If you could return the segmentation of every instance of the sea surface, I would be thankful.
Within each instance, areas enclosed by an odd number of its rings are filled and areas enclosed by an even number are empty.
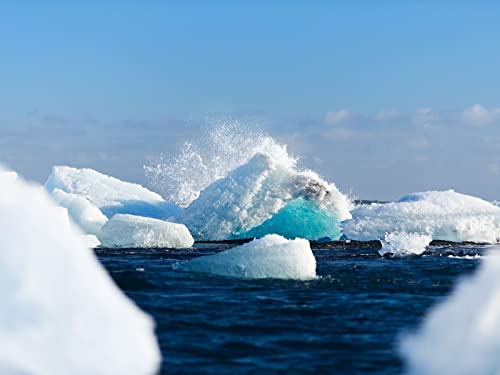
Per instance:
[[[156,320],[156,330],[163,357],[161,374],[291,374],[298,373],[359,374],[369,373],[386,374],[401,374],[405,367],[397,351],[398,340],[401,335],[416,328],[429,308],[447,296],[459,278],[471,273],[481,261],[478,257],[489,248],[479,245],[432,245],[423,256],[402,258],[384,258],[378,255],[377,246],[370,244],[314,244],[314,250],[319,278],[310,281],[266,280],[247,280],[173,271],[173,264],[230,248],[235,244],[197,243],[194,249],[179,250],[161,249],[150,250],[136,249],[114,250],[102,249],[96,250],[99,259],[122,290]]]

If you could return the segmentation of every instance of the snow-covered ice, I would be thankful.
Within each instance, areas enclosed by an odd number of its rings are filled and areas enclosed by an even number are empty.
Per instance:
[[[307,240],[303,239],[288,240],[278,235],[268,235],[260,239],[257,239],[251,242],[213,255],[196,258],[186,263],[178,263],[175,268],[185,271],[209,273],[223,276],[260,279],[265,278],[290,279],[312,279],[316,277],[316,261]]]
[[[50,197],[39,186],[31,186],[0,172],[0,269],[2,305],[0,312],[0,370],[7,374],[34,374],[38,375],[67,374],[85,375],[90,374],[138,374],[151,375],[156,372],[160,361],[160,352],[155,338],[152,319],[142,312],[119,290],[91,252],[82,241],[82,234],[68,220],[65,210],[55,205]]]
[[[397,232],[413,233],[431,236],[435,240],[445,240],[459,242],[467,241],[495,243],[500,240],[500,208],[491,203],[476,197],[462,194],[450,190],[448,191],[434,191],[412,194],[404,197],[397,202],[357,206],[352,212],[352,219],[345,221],[341,223],[344,233],[349,239],[361,240],[383,239],[386,233]]]
[[[96,207],[91,204],[87,199],[82,196],[71,193],[67,193],[57,188],[52,191],[51,195],[58,205],[67,209],[70,219],[82,229],[85,233],[97,236],[98,238],[100,235],[101,229],[108,221],[107,217]]]
[[[129,248],[127,247],[148,248],[160,247],[169,248],[186,248],[190,247],[194,244],[194,240],[186,226],[182,224],[168,222],[156,219],[131,215],[117,214],[111,218],[107,224],[102,229],[100,238],[102,247]]]
[[[298,171],[295,160],[289,157],[276,158],[270,155],[258,153],[245,164],[237,168],[226,177],[216,181],[201,192],[198,198],[187,207],[181,220],[188,226],[196,239],[206,239],[215,240],[246,237],[251,229],[257,227],[270,219],[290,202],[297,199],[304,201],[314,202],[314,205],[302,205],[301,215],[288,215],[254,232],[260,236],[270,233],[278,233],[294,237],[288,230],[293,227],[299,228],[306,222],[330,216],[331,224],[319,231],[314,226],[309,234],[303,230],[299,234],[310,239],[328,236],[335,239],[339,237],[338,224],[341,220],[349,218],[350,200],[336,189],[335,184],[329,184],[312,171]]]
[[[433,309],[428,314],[419,330],[414,334],[404,337],[401,346],[401,351],[407,362],[409,374],[453,374],[457,375],[476,374],[500,374],[500,256],[495,254],[500,249],[495,247],[490,254],[483,259],[479,268],[473,276],[463,279],[458,285],[450,297]]]
[[[56,189],[69,193],[81,196],[86,199],[93,205],[100,209],[103,214],[109,218],[119,213],[126,214],[130,214],[163,219],[177,216],[180,212],[180,208],[173,203],[167,202],[159,195],[137,184],[122,181],[116,178],[108,176],[91,169],[80,169],[63,166],[55,166],[45,184],[47,191],[52,192]]]
[[[396,256],[419,255],[423,253],[432,240],[432,237],[428,235],[400,232],[387,233],[382,241],[382,247],[379,251],[379,255],[383,256],[386,254],[392,254]]]

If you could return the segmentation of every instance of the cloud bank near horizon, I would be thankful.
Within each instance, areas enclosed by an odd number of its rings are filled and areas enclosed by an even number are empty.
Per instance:
[[[301,157],[304,165],[318,171],[345,191],[365,199],[394,199],[413,191],[453,189],[488,199],[500,199],[500,108],[476,104],[462,110],[444,111],[424,107],[408,113],[390,107],[368,115],[342,108],[330,110],[314,118],[273,119],[264,115],[232,114],[244,126],[258,126],[280,141],[288,144],[291,152]],[[63,164],[79,167],[90,167],[118,177],[148,185],[142,166],[162,153],[175,153],[186,139],[196,138],[207,124],[217,122],[204,119],[170,119],[105,121],[89,116],[65,116],[34,111],[20,118],[0,121],[0,161],[29,178],[42,181],[48,176],[51,166]]]

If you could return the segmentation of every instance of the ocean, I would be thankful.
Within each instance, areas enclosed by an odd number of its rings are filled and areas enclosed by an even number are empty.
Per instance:
[[[96,249],[96,254],[116,283],[137,305],[155,318],[156,332],[163,358],[161,374],[250,374],[315,373],[356,374],[360,373],[399,374],[404,371],[404,364],[397,350],[399,340],[403,335],[416,329],[430,308],[448,295],[458,279],[469,274],[479,265],[481,255],[491,246],[434,242],[422,256],[396,257],[381,257],[375,242],[336,242],[312,245],[317,262],[317,279],[306,281],[266,279],[260,280],[223,277],[200,273],[183,272],[172,269],[174,264],[234,247],[237,243],[196,243],[193,249]]]

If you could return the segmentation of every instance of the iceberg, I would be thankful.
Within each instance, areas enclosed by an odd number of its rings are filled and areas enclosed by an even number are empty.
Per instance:
[[[336,186],[325,181],[312,171],[299,171],[293,158],[274,158],[268,154],[258,153],[245,164],[235,169],[226,177],[215,181],[200,193],[199,197],[186,208],[180,220],[187,225],[196,239],[219,240],[249,236],[261,236],[271,233],[281,233],[292,239],[299,235],[309,239],[315,239],[326,236],[336,240],[339,236],[338,223],[351,217],[349,211],[351,204],[350,200],[337,190]],[[296,234],[292,231],[300,229]]]
[[[102,247],[119,248],[155,248],[159,247],[166,248],[189,248],[194,244],[194,240],[186,226],[182,224],[173,223],[151,218],[137,216],[124,214],[117,214],[110,219],[102,229],[100,238]]]
[[[19,178],[15,179],[0,171],[0,264],[2,307],[0,311],[0,369],[3,374],[135,374],[151,375],[157,372],[160,361],[160,353],[154,333],[154,325],[152,319],[144,313],[119,290],[91,252],[84,245],[81,232],[69,222],[65,210],[58,207],[41,187],[28,185]]]
[[[412,194],[402,198],[397,202],[356,206],[352,212],[352,219],[344,221],[341,226],[346,237],[353,240],[371,240],[384,238],[386,233],[397,232],[413,233],[431,236],[433,240],[444,240],[458,242],[470,241],[475,242],[497,243],[500,238],[500,208],[482,199],[448,190],[450,191],[432,191]]]
[[[316,278],[316,261],[308,241],[303,239],[288,240],[278,235],[272,234],[251,242],[213,255],[196,258],[186,263],[177,263],[174,268],[184,271],[208,273],[223,276],[242,278],[262,279],[267,278],[306,280]]]
[[[56,188],[52,191],[51,195],[58,205],[67,209],[68,214],[71,220],[77,225],[86,233],[99,237],[100,235],[101,229],[108,221],[107,217],[96,207],[91,204],[87,199],[82,196],[66,192]]]
[[[427,246],[431,243],[432,237],[428,235],[417,234],[413,233],[394,232],[392,233],[387,233],[382,241],[381,240],[382,247],[379,251],[379,255],[383,256],[387,254],[391,254],[397,256],[420,255],[425,251]]]
[[[406,361],[409,374],[454,374],[458,375],[475,374],[500,374],[500,256],[493,254],[499,250],[496,246],[482,262],[475,274],[462,280],[455,289],[451,296],[430,311],[423,323],[416,333],[407,336],[401,341],[400,350]]]
[[[105,175],[91,169],[80,169],[63,166],[55,166],[45,184],[45,189],[52,193],[56,188],[65,192],[83,197],[100,210],[106,217],[110,218],[116,214],[130,214],[161,219],[165,219],[178,216],[181,209],[175,204],[170,202],[166,202],[161,196],[137,184],[122,181],[116,178]]]

